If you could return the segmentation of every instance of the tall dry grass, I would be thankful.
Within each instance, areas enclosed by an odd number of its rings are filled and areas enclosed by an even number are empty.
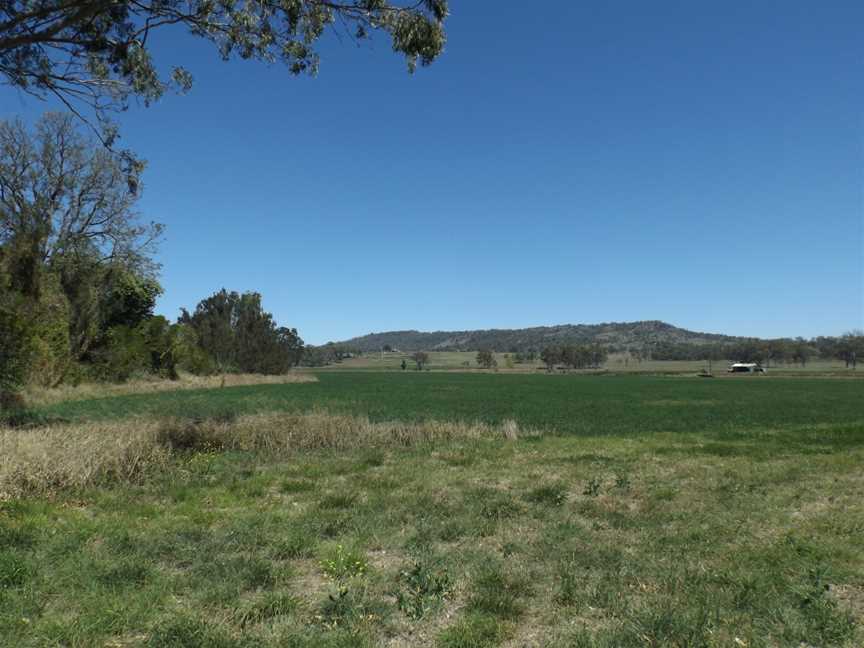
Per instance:
[[[173,457],[179,453],[230,450],[256,451],[275,457],[316,449],[347,449],[367,447],[407,446],[470,439],[514,439],[538,432],[519,428],[517,422],[509,420],[500,425],[441,421],[405,422],[372,422],[367,417],[311,412],[302,414],[274,413],[241,416],[234,419],[192,420],[188,419],[132,420],[77,424],[53,424],[31,429],[0,428],[0,499],[30,494],[50,494],[58,491],[121,482],[136,482],[155,472],[170,469]]]
[[[28,406],[37,407],[55,404],[61,402],[109,397],[132,394],[192,389],[207,389],[219,387],[230,387],[247,385],[304,383],[317,382],[317,378],[312,373],[291,373],[282,375],[240,374],[230,374],[210,376],[196,376],[184,373],[178,380],[173,381],[165,379],[139,379],[116,384],[104,383],[84,383],[77,385],[63,385],[53,388],[31,386],[25,389],[23,396]]]

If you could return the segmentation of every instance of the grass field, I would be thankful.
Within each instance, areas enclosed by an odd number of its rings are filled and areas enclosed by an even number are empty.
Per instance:
[[[318,382],[120,395],[45,405],[38,412],[50,426],[0,431],[5,460],[27,448],[36,463],[54,445],[88,465],[94,478],[75,487],[47,477],[37,484],[27,470],[10,475],[23,490],[0,497],[0,646],[435,646],[439,648],[676,646],[735,647],[861,646],[864,639],[864,384],[858,380],[746,378],[715,381],[672,377],[320,372]],[[96,456],[117,451],[126,436],[151,444],[152,469],[95,471]]]
[[[287,385],[255,385],[222,389],[170,391],[71,401],[42,408],[43,414],[75,420],[90,420],[135,416],[217,416],[223,413],[255,413],[280,410],[299,411],[317,408],[330,412],[366,415],[374,421],[439,419],[499,423],[507,419],[564,434],[611,434],[636,435],[660,432],[706,432],[717,435],[746,435],[748,430],[864,421],[864,381],[800,378],[793,380],[756,376],[740,376],[728,380],[643,376],[513,375],[420,372],[380,373],[320,372],[317,382]]]

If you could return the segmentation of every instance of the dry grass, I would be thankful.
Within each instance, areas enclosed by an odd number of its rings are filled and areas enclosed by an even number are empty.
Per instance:
[[[184,373],[178,380],[173,381],[162,379],[140,379],[117,384],[95,383],[84,383],[77,385],[64,385],[54,388],[34,386],[28,387],[24,393],[25,402],[32,407],[40,407],[68,401],[85,400],[133,394],[192,389],[204,389],[264,384],[284,384],[317,382],[317,378],[311,373],[291,373],[282,375],[240,374],[231,374],[211,376],[196,376]]]
[[[77,425],[59,425],[27,430],[0,428],[0,500],[27,493],[49,493],[63,489],[88,486],[111,481],[135,481],[148,471],[164,466],[170,457],[170,450],[156,442],[157,423],[124,422],[120,423],[92,423]]]
[[[498,426],[481,423],[444,422],[432,420],[414,423],[395,422],[372,422],[365,417],[324,413],[319,411],[301,414],[276,413],[241,416],[230,420],[206,419],[123,420],[97,423],[53,424],[33,429],[0,428],[0,499],[31,493],[49,494],[60,490],[81,488],[115,481],[132,482],[167,466],[174,454],[179,452],[232,450],[257,451],[279,456],[302,450],[403,446],[458,440],[492,438],[516,439],[520,436],[537,435],[537,431],[520,429],[517,423],[509,420]]]

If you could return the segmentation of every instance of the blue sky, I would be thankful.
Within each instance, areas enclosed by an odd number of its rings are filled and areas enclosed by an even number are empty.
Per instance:
[[[658,319],[696,330],[760,336],[837,334],[864,326],[864,43],[860,36],[864,6],[859,2],[546,2],[534,11],[530,2],[452,2],[445,55],[412,76],[383,40],[360,48],[328,37],[318,78],[293,78],[283,66],[220,61],[209,45],[172,33],[154,42],[158,59],[187,66],[196,82],[188,96],[170,96],[150,108],[134,107],[121,118],[124,142],[149,161],[141,210],[145,217],[168,225],[160,256],[165,291],[157,310],[170,317],[221,287],[259,291],[281,325],[296,326],[306,341],[317,343],[390,329],[463,329]],[[5,88],[0,89],[2,116],[38,114],[45,106]]]

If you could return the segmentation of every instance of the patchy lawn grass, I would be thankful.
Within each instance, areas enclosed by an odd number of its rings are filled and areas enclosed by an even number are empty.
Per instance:
[[[486,646],[750,646],[860,646],[864,588],[864,429],[856,423],[752,429],[748,434],[661,432],[628,436],[457,437],[420,439],[415,443],[344,443],[337,447],[306,445],[279,454],[271,448],[225,444],[171,449],[162,467],[141,478],[106,480],[98,486],[64,486],[39,495],[8,496],[0,505],[0,644],[12,646],[351,646],[474,648]]]

